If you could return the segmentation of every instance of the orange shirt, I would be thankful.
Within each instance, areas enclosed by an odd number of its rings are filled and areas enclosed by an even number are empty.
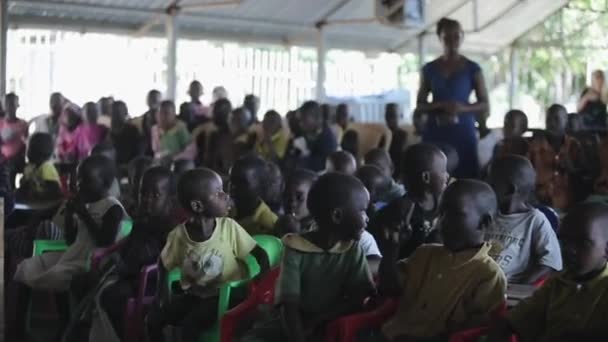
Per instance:
[[[570,175],[564,164],[573,164],[581,155],[581,147],[579,142],[575,139],[569,136],[564,136],[564,141],[559,150],[555,151],[544,135],[534,138],[530,145],[528,156],[533,165],[536,170],[537,176],[537,196],[541,201],[561,210],[565,210],[572,204],[574,193],[571,184]]]

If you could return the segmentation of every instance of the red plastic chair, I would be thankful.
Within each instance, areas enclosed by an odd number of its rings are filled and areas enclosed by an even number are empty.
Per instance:
[[[326,333],[326,342],[336,342],[334,341],[348,342],[355,341],[359,331],[366,329],[378,328],[392,316],[396,312],[399,298],[386,298],[379,307],[372,311],[360,313],[342,317],[333,321],[328,325]]]
[[[490,326],[484,326],[465,330],[450,334],[449,342],[475,342],[481,338],[487,335],[490,331]],[[493,320],[497,320],[501,319],[505,316],[507,309],[507,305],[504,301],[501,306],[497,310],[492,313],[491,318]],[[514,335],[511,338],[511,342],[518,342]]]
[[[91,255],[89,269],[90,271],[94,271],[98,269],[102,261],[113,253],[119,250],[125,242],[127,240],[123,239],[105,248],[99,248],[93,251]]]
[[[154,295],[150,296],[146,296],[148,288],[148,281],[158,273],[158,264],[152,264],[142,268],[139,277],[138,291],[136,296],[128,299],[124,315],[124,324],[125,332],[124,341],[138,341],[143,336],[144,326],[144,316],[145,308],[153,303],[154,299]]]
[[[220,324],[220,342],[232,342],[234,339],[234,333],[236,330],[239,322],[243,320],[246,316],[252,313],[259,304],[272,304],[274,301],[274,294],[276,282],[280,273],[280,268],[276,267],[271,270],[259,280],[250,284],[249,295],[245,300],[235,307],[225,313]]]

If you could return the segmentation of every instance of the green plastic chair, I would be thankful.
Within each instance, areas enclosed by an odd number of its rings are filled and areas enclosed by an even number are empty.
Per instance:
[[[253,238],[261,248],[265,251],[268,256],[270,265],[271,268],[277,266],[280,262],[282,254],[283,245],[280,239],[274,236],[270,235],[254,235]]]
[[[117,241],[122,239],[126,237],[131,233],[133,226],[133,222],[130,218],[129,220],[123,220],[117,236]]]

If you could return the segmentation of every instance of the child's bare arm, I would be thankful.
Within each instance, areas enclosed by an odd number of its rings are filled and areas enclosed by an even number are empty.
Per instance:
[[[281,309],[281,318],[284,329],[287,333],[288,339],[289,341],[300,342],[305,342],[306,340],[302,318],[299,308],[298,304],[293,302],[283,302]]]
[[[251,251],[251,255],[255,258],[258,263],[260,267],[260,275],[262,275],[266,273],[270,268],[269,260],[267,255],[265,251],[259,246],[255,245],[257,246]]]
[[[386,296],[397,296],[401,294],[401,288],[398,275],[399,273],[397,264],[399,256],[399,241],[398,232],[388,233],[382,238],[383,249],[382,246],[383,256],[379,266],[379,293]]]

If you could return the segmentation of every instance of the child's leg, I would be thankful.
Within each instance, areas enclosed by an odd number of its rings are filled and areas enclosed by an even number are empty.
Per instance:
[[[108,317],[118,337],[122,339],[124,335],[124,313],[127,300],[135,294],[132,285],[129,281],[118,281],[104,289],[100,297],[100,303],[102,308]]]
[[[57,324],[58,329],[56,337],[56,341],[61,341],[64,333],[68,325],[70,318],[70,296],[68,292],[61,292],[56,294],[55,293],[55,298],[59,319],[58,326]]]
[[[170,301],[162,307],[154,306],[145,319],[146,339],[149,342],[160,342],[164,341],[163,329],[168,325],[174,325],[183,321],[188,314],[205,303],[200,297],[186,294],[173,296]]]
[[[200,299],[199,304],[188,313],[180,323],[181,329],[182,342],[195,342],[199,340],[201,332],[209,327],[217,320],[218,303],[219,297],[210,297],[212,298]]]
[[[11,332],[14,336],[15,340],[24,340],[25,336],[27,320],[27,312],[29,305],[32,291],[31,288],[24,284],[20,283],[19,282],[18,287],[17,295],[16,320],[15,329]]]

